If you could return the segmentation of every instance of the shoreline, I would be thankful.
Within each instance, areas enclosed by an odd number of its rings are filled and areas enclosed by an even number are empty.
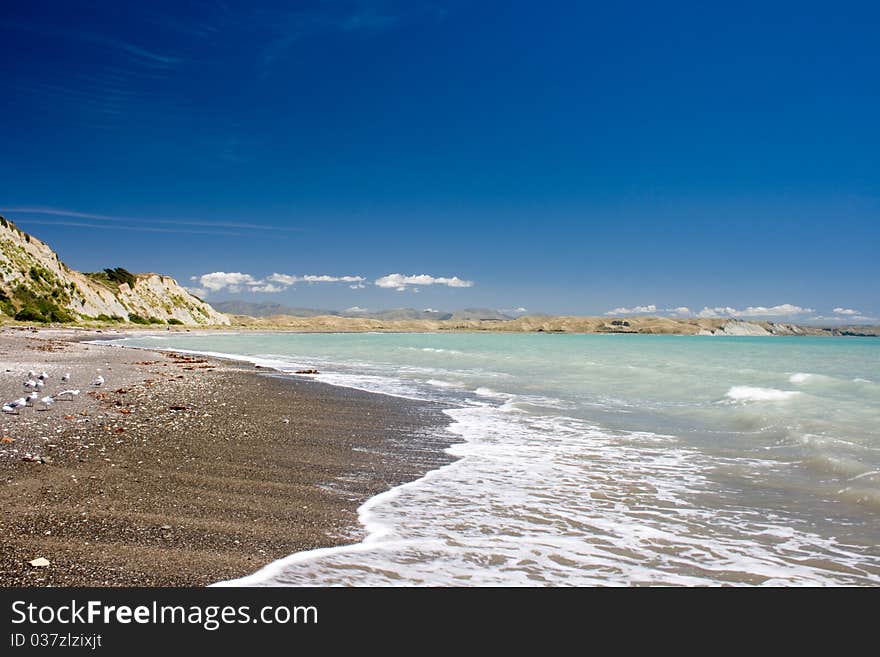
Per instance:
[[[0,586],[197,586],[244,578],[275,562],[304,551],[358,543],[365,535],[357,511],[367,500],[456,460],[444,451],[457,439],[443,429],[450,421],[442,406],[347,388],[247,366],[232,360],[95,344],[113,334],[49,329],[37,333],[3,330],[0,339],[4,368],[0,385],[4,400],[19,397],[23,375],[30,369],[49,371],[51,382],[63,369],[72,371],[72,387],[82,389],[75,402],[56,402],[48,412],[31,408],[0,418],[3,435],[15,441],[0,444],[0,462],[6,502],[0,516]],[[89,390],[88,381],[99,366],[108,383],[99,390]],[[50,561],[49,567],[31,567],[29,561],[42,557]]]
[[[812,337],[835,338],[880,338],[880,325],[845,325],[833,327],[796,324],[761,320],[719,319],[679,319],[648,317],[623,318],[528,316],[507,322],[477,321],[457,322],[426,320],[394,320],[388,321],[320,316],[312,318],[284,316],[274,323],[263,318],[247,318],[247,322],[228,325],[195,325],[158,328],[146,328],[140,325],[87,323],[78,325],[17,323],[10,321],[0,322],[0,330],[58,332],[111,335],[159,335],[171,333],[233,334],[240,333],[350,334],[365,333],[392,334],[420,333],[435,334],[502,334],[509,335],[538,333],[546,335],[644,335],[694,337]]]

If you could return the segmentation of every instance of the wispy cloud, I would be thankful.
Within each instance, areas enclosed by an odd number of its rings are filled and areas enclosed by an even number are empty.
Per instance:
[[[143,21],[163,30],[191,38],[204,39],[213,37],[228,24],[226,8],[223,3],[213,3],[205,3],[202,7],[203,11],[197,16],[193,16],[187,20],[174,15],[158,11],[148,7],[141,7]]]
[[[8,20],[0,20],[0,27],[7,29],[21,31],[55,40],[61,39],[79,41],[126,55],[140,64],[153,67],[169,68],[182,62],[181,57],[152,50],[138,44],[94,31],[73,28],[71,25],[57,26],[47,23],[36,24],[22,21]]]
[[[20,74],[14,69],[0,81],[0,89],[8,99],[14,99],[14,111],[51,115],[54,124],[62,120],[66,125],[91,131],[116,132],[133,123],[153,121],[157,125],[180,113],[191,113],[194,109],[186,107],[191,101],[178,94],[167,93],[169,80],[193,72],[195,62],[208,56],[204,43],[196,46],[194,38],[169,38],[167,22],[146,19],[148,9],[136,4],[126,9],[132,21],[126,25],[112,24],[113,18],[102,16],[100,11],[79,11],[76,20],[61,23],[60,14],[47,13],[38,20],[31,17],[15,17],[15,11],[0,12],[0,36],[5,41],[10,34],[13,42],[23,35],[41,54],[32,61],[42,68],[36,76],[25,66]]]
[[[67,209],[36,206],[15,206],[2,209],[11,218],[16,219],[15,215],[24,215],[29,216],[24,221],[34,224],[51,225],[66,225],[101,229],[134,230],[153,232],[186,232],[215,233],[217,229],[232,229],[270,231],[279,233],[300,232],[300,228],[284,226],[278,226],[248,222],[210,221],[202,220],[153,218],[138,218],[106,215]],[[34,219],[30,216],[45,217],[60,217],[65,219]],[[66,219],[77,219],[90,220],[87,222],[72,222]],[[245,232],[236,232],[235,235],[245,235]],[[192,227],[200,229],[180,228],[180,226]],[[175,227],[158,227],[154,225]]]
[[[100,224],[81,221],[53,220],[27,220],[25,224],[65,226],[101,230],[129,231],[158,233],[185,234],[203,234],[244,237],[249,233],[213,229],[181,228],[168,228],[140,225],[116,224]]]
[[[304,39],[334,34],[354,34],[375,35],[398,28],[405,24],[421,20],[441,20],[446,12],[429,2],[381,0],[355,0],[354,2],[336,3],[323,3],[310,9],[297,9],[292,11],[252,10],[240,17],[239,24],[250,24],[252,30],[269,34],[260,59],[263,75],[267,74],[272,65],[284,57],[296,44]]]

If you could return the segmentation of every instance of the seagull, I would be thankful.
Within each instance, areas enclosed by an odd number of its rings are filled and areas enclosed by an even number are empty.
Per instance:
[[[45,385],[44,381],[42,380],[37,380],[36,383],[36,388],[38,389],[42,389]]]
[[[27,405],[35,400],[39,397],[38,393],[36,391],[32,391],[30,394],[25,397],[24,397],[26,404]]]
[[[36,381],[32,379],[28,379],[23,384],[25,388],[29,388],[32,389],[36,387],[37,385]]]
[[[9,402],[2,407],[2,411],[8,413],[18,413],[18,409],[27,405],[27,400],[23,397],[16,400]]]
[[[44,406],[44,410],[50,410],[53,403],[54,405],[55,399],[51,396],[44,396],[40,401]]]
[[[61,380],[62,382],[66,382],[70,380],[70,376],[71,376],[69,372],[67,372],[62,375]]]
[[[81,392],[77,389],[72,389],[68,390],[65,390],[58,393],[55,396],[56,399],[60,398],[60,397],[69,395],[72,396],[76,396]]]
[[[39,380],[44,381],[48,379],[49,377],[49,375],[44,371],[38,376]]]
[[[96,387],[99,387],[103,385],[105,381],[104,377],[102,375],[98,375],[90,384]]]

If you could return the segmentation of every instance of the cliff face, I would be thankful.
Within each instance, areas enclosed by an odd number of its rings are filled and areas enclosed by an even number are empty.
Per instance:
[[[122,322],[134,321],[158,324],[169,322],[191,325],[228,325],[229,319],[179,286],[173,278],[152,273],[132,275],[122,269],[96,274],[86,274],[70,269],[47,244],[23,232],[10,222],[0,217],[0,313],[25,320],[48,321],[73,321],[93,319],[112,319]]]

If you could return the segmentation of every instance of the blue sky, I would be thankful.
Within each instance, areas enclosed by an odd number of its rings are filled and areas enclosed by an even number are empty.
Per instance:
[[[880,233],[880,7],[875,3],[583,3],[379,1],[205,2],[27,2],[0,11],[0,37],[7,55],[0,60],[0,139],[0,212],[56,248],[69,265],[86,271],[111,266],[167,273],[214,299],[235,298],[321,308],[492,308],[575,314],[623,311],[851,321],[880,317],[876,267]]]

